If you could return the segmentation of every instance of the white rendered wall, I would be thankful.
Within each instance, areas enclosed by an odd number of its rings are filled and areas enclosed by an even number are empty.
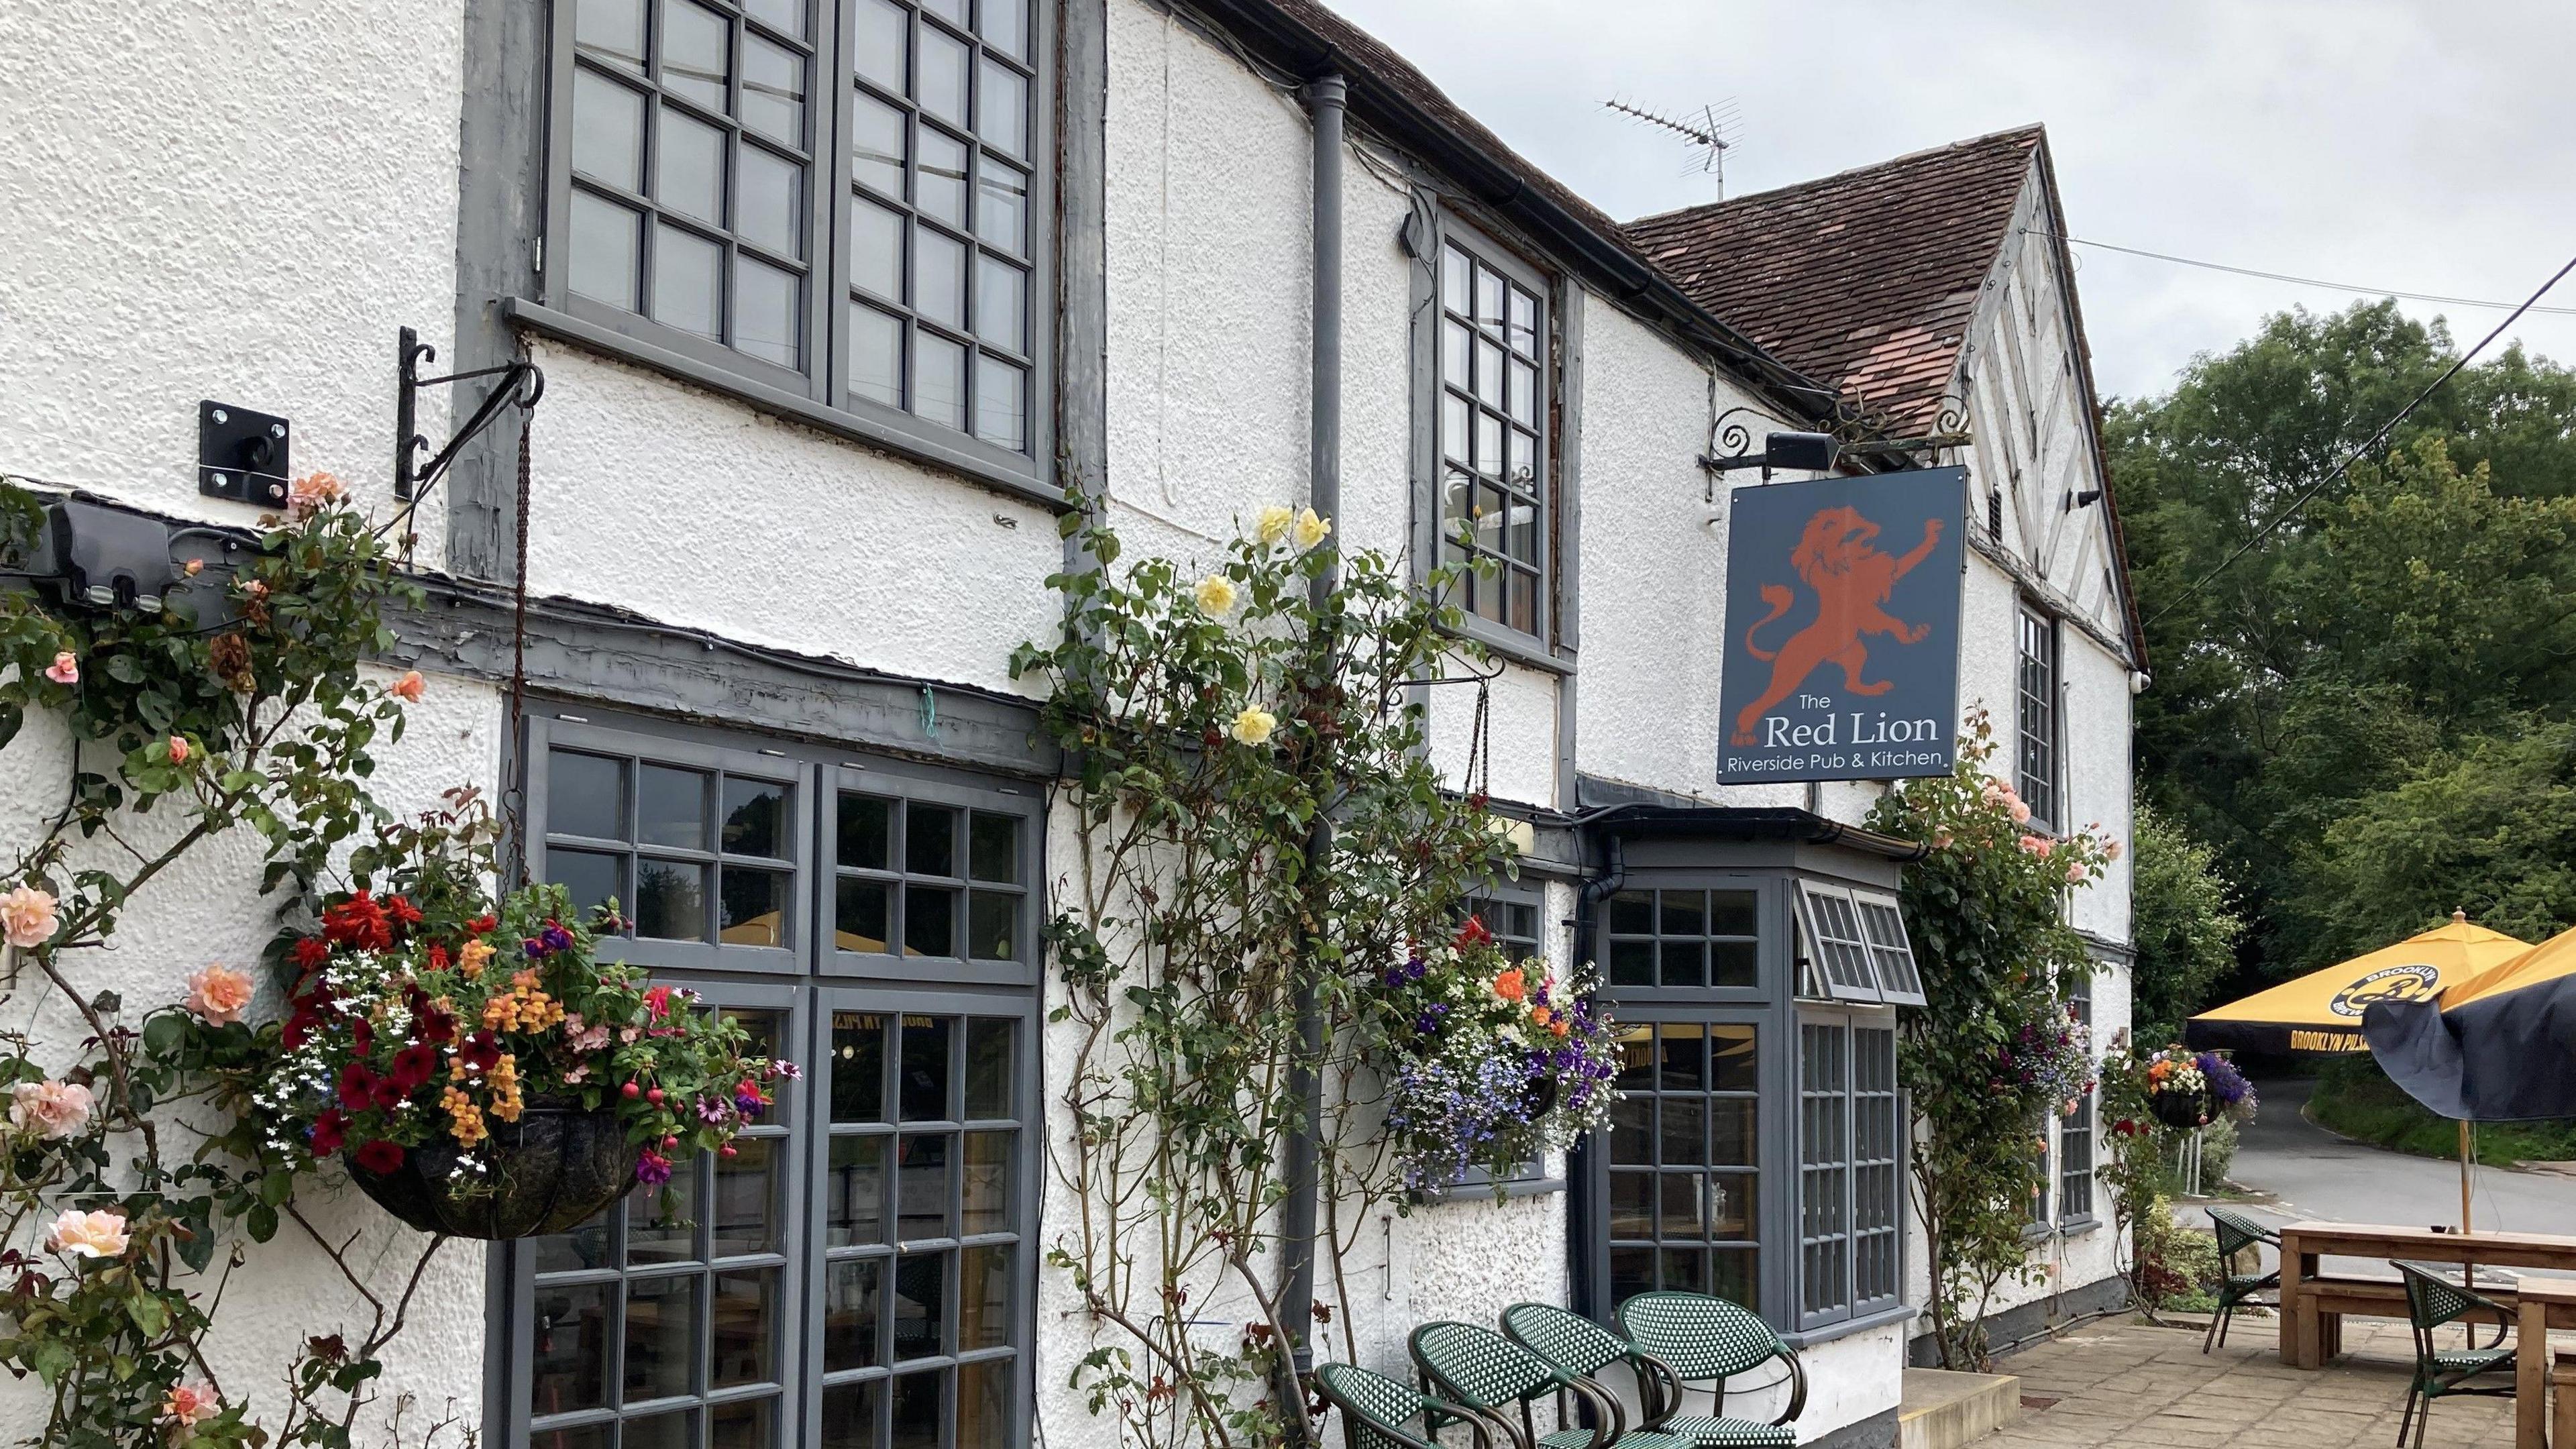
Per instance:
[[[84,989],[115,989],[126,1001],[128,1022],[185,996],[187,974],[212,962],[248,970],[261,986],[251,1014],[262,1019],[282,1011],[280,995],[257,958],[277,928],[278,897],[260,895],[261,844],[254,831],[242,827],[202,845],[135,896],[108,953],[86,953],[65,968]],[[290,1222],[265,1246],[237,1237],[248,1258],[225,1287],[218,1327],[204,1345],[227,1401],[249,1398],[255,1419],[274,1430],[286,1410],[280,1379],[296,1346],[309,1336],[341,1331],[354,1344],[369,1328],[368,1312],[321,1252]],[[386,1350],[385,1408],[403,1393],[414,1396],[413,1425],[457,1411],[479,1420],[484,1374],[484,1246],[460,1240],[445,1247],[431,1266],[402,1335]],[[375,750],[380,766],[370,785],[380,803],[400,815],[431,808],[448,787],[476,784],[491,798],[497,782],[503,712],[498,693],[479,684],[434,675],[422,702],[408,707],[405,739]],[[357,1234],[348,1255],[383,1295],[396,1294],[427,1239],[390,1218],[334,1174],[300,1184],[298,1201],[317,1228],[337,1242]],[[55,717],[32,716],[25,730],[0,753],[0,778],[47,784],[0,795],[0,850],[31,845],[56,807],[68,764],[68,734]],[[86,1029],[60,1001],[21,991],[16,1006],[33,1006],[36,1040],[66,1044],[60,1067]],[[36,1380],[0,1380],[0,1425],[31,1429],[42,1414]],[[170,838],[186,825],[181,812],[165,809],[125,822],[139,847]],[[70,868],[107,864],[103,840],[75,851]]]
[[[199,496],[196,479],[198,404],[204,398],[288,417],[293,468],[336,472],[369,504],[390,505],[395,329],[409,323],[444,352],[454,318],[463,7],[452,0],[389,7],[364,0],[306,0],[292,7],[210,6],[186,0],[72,0],[0,7],[0,130],[11,152],[0,179],[0,472],[71,484],[167,512],[245,525],[255,510]],[[420,518],[425,561],[440,557],[445,526],[434,505]],[[421,430],[437,433],[445,402],[427,403]]]

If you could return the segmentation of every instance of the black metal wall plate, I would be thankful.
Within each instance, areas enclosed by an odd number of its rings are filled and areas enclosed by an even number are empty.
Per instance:
[[[209,400],[200,403],[199,444],[199,482],[201,495],[261,506],[284,507],[289,497],[291,431],[287,419]]]

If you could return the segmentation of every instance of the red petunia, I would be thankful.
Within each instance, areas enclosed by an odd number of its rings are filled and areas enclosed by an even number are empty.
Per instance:
[[[432,1008],[420,1014],[420,1040],[435,1044],[444,1044],[453,1041],[456,1035],[456,1019],[452,1014]]]
[[[372,1023],[363,1018],[359,1018],[351,1021],[352,1042],[356,1051],[363,1054],[372,1052],[374,1044]]]
[[[389,1076],[379,1076],[373,1082],[370,1093],[370,1103],[379,1110],[390,1111],[399,1106],[409,1094],[396,1080]]]
[[[405,1160],[405,1150],[399,1145],[383,1139],[372,1139],[358,1146],[354,1155],[357,1166],[382,1175],[397,1170]]]
[[[415,1044],[398,1051],[391,1062],[390,1079],[406,1097],[430,1080],[438,1068],[438,1053],[434,1047],[424,1044]]]
[[[293,949],[293,960],[296,966],[307,971],[317,969],[327,962],[330,952],[329,944],[320,937],[304,937],[297,941]]]
[[[497,1064],[502,1054],[493,1033],[481,1030],[469,1038],[458,1048],[457,1055],[473,1069],[487,1071]]]
[[[299,1006],[285,1023],[282,1034],[283,1044],[290,1049],[297,1048],[310,1038],[315,1028],[320,1025],[320,1018],[317,1013]]]
[[[392,929],[383,905],[363,889],[354,893],[348,900],[326,907],[323,912],[324,933],[328,939],[366,950],[382,950],[391,945]]]
[[[376,1075],[362,1063],[351,1062],[344,1065],[338,1078],[337,1093],[341,1106],[350,1112],[361,1111],[373,1104],[373,1093],[377,1080]]]
[[[317,1115],[309,1133],[310,1146],[315,1153],[325,1155],[339,1151],[345,1140],[346,1117],[337,1109],[326,1109]]]

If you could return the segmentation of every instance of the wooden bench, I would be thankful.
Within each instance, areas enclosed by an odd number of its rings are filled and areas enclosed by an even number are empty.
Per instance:
[[[2418,1260],[2456,1265],[2472,1272],[2481,1267],[2576,1270],[2576,1237],[2525,1233],[2461,1233],[2382,1225],[2300,1222],[2281,1229],[2281,1357],[2293,1366],[2315,1370],[2340,1351],[2343,1315],[2406,1317],[2403,1286],[2373,1277],[2321,1274],[2318,1261],[2325,1256]],[[2508,1287],[2488,1273],[2473,1279],[2471,1287],[2512,1311],[2517,1321],[2518,1368],[2516,1449],[2547,1449],[2547,1331],[2576,1328],[2576,1282],[2533,1278]]]

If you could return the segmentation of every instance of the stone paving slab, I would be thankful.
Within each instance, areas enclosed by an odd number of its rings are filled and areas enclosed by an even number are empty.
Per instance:
[[[2346,1355],[2322,1371],[2301,1371],[2281,1364],[2273,1321],[2239,1318],[2225,1347],[2201,1354],[2201,1332],[2114,1319],[2088,1324],[2001,1358],[1996,1370],[2021,1376],[2025,1401],[2056,1399],[2055,1404],[2028,1407],[2020,1421],[1979,1442],[1979,1449],[2133,1449],[2137,1446],[2209,1446],[2213,1449],[2395,1449],[2412,1358],[2410,1338],[2403,1323],[2346,1319]],[[2506,1449],[2513,1441],[2515,1405],[2511,1398],[2451,1397],[2435,1404],[2424,1444],[2430,1449]],[[2559,1334],[2552,1345],[2576,1348],[2576,1335]],[[2458,1331],[2446,1330],[2438,1342],[2452,1348]]]

